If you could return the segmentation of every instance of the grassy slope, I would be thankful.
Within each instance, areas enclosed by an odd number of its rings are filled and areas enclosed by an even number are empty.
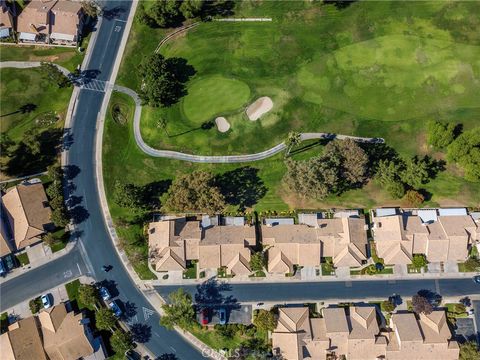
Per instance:
[[[143,127],[151,145],[166,148],[174,148],[188,152],[199,151],[203,154],[245,153],[262,150],[282,140],[289,130],[316,130],[382,137],[403,156],[432,153],[425,145],[424,122],[432,118],[463,123],[465,128],[472,128],[479,120],[480,108],[459,103],[473,98],[447,93],[441,102],[452,106],[438,108],[421,98],[423,107],[426,103],[430,108],[420,111],[415,107],[415,116],[399,107],[393,115],[382,105],[377,108],[370,103],[365,111],[384,111],[386,118],[367,117],[350,112],[347,105],[340,103],[345,94],[343,89],[327,98],[322,79],[312,85],[307,82],[303,87],[316,86],[323,102],[307,97],[299,84],[307,78],[303,72],[314,61],[327,62],[336,51],[338,56],[372,45],[373,38],[388,36],[424,38],[427,49],[432,46],[432,39],[442,42],[450,47],[463,49],[458,59],[465,61],[469,49],[476,51],[480,41],[480,34],[469,29],[480,21],[471,15],[479,4],[471,3],[440,4],[424,3],[412,3],[407,7],[398,3],[356,3],[339,13],[330,6],[317,9],[304,2],[288,2],[276,3],[264,2],[260,4],[245,3],[237,11],[237,16],[272,16],[276,20],[271,24],[230,24],[218,32],[220,24],[208,23],[169,43],[162,51],[169,56],[184,56],[198,70],[198,77],[217,74],[240,79],[249,85],[253,96],[267,94],[276,100],[276,106],[282,105],[282,112],[275,110],[261,121],[248,123],[241,115],[232,113],[228,118],[232,125],[232,131],[221,135],[214,129],[193,131],[180,136],[173,136],[192,130],[193,126],[185,117],[181,104],[166,110],[144,108]],[[139,151],[134,142],[131,128],[107,121],[104,160],[107,190],[116,178],[141,185],[154,181],[171,179],[179,174],[200,168],[222,173],[244,165],[250,165],[259,169],[259,175],[268,189],[267,194],[256,204],[255,209],[314,208],[332,206],[359,207],[372,207],[378,205],[399,205],[399,201],[393,201],[372,182],[360,190],[352,190],[339,197],[332,197],[321,202],[310,199],[300,199],[283,188],[280,181],[285,170],[282,154],[258,163],[230,165],[202,165],[147,157]],[[434,195],[428,205],[444,205],[463,204],[474,206],[480,204],[480,192],[477,185],[464,181],[456,169],[449,167],[449,171],[441,174],[424,187]],[[152,52],[166,31],[135,24],[120,71],[119,82],[135,89],[140,81],[131,69],[147,54]],[[396,57],[390,54],[390,64],[388,81],[396,81],[401,93],[388,96],[405,97],[411,106],[416,99],[409,92],[408,83],[402,82],[401,69],[393,66]],[[443,55],[431,50],[429,54],[439,56],[437,74],[443,75],[444,60],[456,56],[453,50]],[[315,147],[298,155],[299,159],[318,154],[319,148]],[[340,73],[357,86],[362,86],[363,79]],[[167,132],[157,126],[160,116],[168,120]],[[379,97],[370,86],[368,94],[362,95],[367,104],[372,95]],[[412,52],[406,48],[399,58],[411,60]],[[111,212],[126,217],[129,213],[113,206]],[[471,64],[472,74],[478,77],[478,61]],[[277,50],[263,46],[269,41],[277,42]],[[435,69],[422,70],[419,66],[415,74],[432,73]],[[222,46],[221,51],[212,51],[211,45]],[[113,144],[123,144],[122,148],[113,148]],[[394,119],[399,114],[405,118],[400,120]],[[347,71],[355,71],[352,63]],[[345,71],[334,67],[332,71]],[[388,50],[381,49],[381,56]]]
[[[70,96],[73,88],[67,88],[59,89],[58,87],[43,79],[42,75],[38,69],[15,69],[9,68],[0,70],[0,76],[2,80],[0,86],[0,106],[2,115],[1,122],[1,132],[6,133],[10,139],[16,143],[22,140],[24,132],[33,128],[40,132],[52,128],[62,129]],[[36,123],[36,119],[41,115],[53,111],[60,118],[54,125],[42,127]],[[33,111],[25,113],[20,112],[16,113],[23,105],[34,104],[35,108]],[[5,157],[1,159],[4,164],[9,159]],[[29,169],[25,169],[25,174],[30,173]]]
[[[0,61],[43,61],[54,62],[67,68],[72,71],[76,69],[77,65],[81,64],[84,56],[74,49],[70,48],[54,47],[23,46],[0,45]]]

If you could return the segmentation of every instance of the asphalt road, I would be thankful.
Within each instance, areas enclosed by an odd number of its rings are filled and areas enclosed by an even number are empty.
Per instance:
[[[198,300],[199,289],[197,285],[182,286],[184,290],[188,291],[198,303],[210,304],[212,297],[214,302],[220,303],[226,299],[227,303],[234,301],[242,303],[251,302],[272,302],[280,304],[287,302],[301,302],[313,300],[321,301],[334,299],[343,300],[378,298],[386,298],[394,294],[407,298],[424,289],[440,293],[443,296],[466,296],[480,293],[480,285],[475,283],[470,279],[443,279],[439,280],[408,280],[386,281],[382,280],[343,282],[338,281],[318,282],[294,282],[254,284],[213,284],[210,289],[202,292],[208,294],[206,301]],[[170,292],[177,290],[180,286],[161,286],[155,288],[159,294],[166,298]]]
[[[79,247],[76,247],[67,254],[53,261],[26,273],[15,277],[8,281],[4,282],[0,285],[0,292],[1,296],[0,307],[0,311],[10,308],[19,303],[25,300],[29,300],[35,296],[60,285],[67,281],[72,280],[88,272],[85,265],[82,257],[80,253]]]
[[[87,255],[84,264],[78,259],[80,248],[76,247],[72,253],[40,268],[3,283],[0,288],[2,302],[1,307],[5,308],[65,281],[62,277],[66,269],[75,269],[76,263],[83,264],[79,267],[85,273],[89,270],[94,278],[99,281],[108,280],[119,294],[119,303],[126,313],[126,320],[130,325],[141,329],[146,347],[157,356],[167,353],[173,353],[180,359],[204,359],[199,352],[174,331],[169,331],[159,325],[159,316],[131,280],[116,253],[107,231],[100,208],[100,204],[96,186],[94,152],[97,117],[105,94],[100,91],[82,89],[78,98],[72,124],[67,164],[74,167],[78,173],[72,180],[74,185],[72,194],[78,204],[73,208],[77,224],[76,229]],[[86,70],[97,80],[108,81],[112,71],[128,16],[131,2],[107,1],[101,4],[105,11],[94,48],[92,50],[91,59]],[[114,268],[107,274],[101,270],[103,264],[109,264]]]

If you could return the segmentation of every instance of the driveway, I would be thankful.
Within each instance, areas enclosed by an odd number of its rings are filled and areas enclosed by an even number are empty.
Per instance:
[[[476,340],[476,334],[474,320],[473,318],[460,318],[456,320],[456,326],[455,333],[457,340],[461,342],[473,340]]]
[[[241,306],[229,309],[227,306],[227,323],[232,324],[239,324],[250,325],[252,322],[252,305],[241,305]],[[209,325],[219,324],[219,320],[217,312],[218,308],[214,308],[210,310],[210,315],[211,317]],[[197,313],[197,321],[201,322],[200,321],[200,313]]]

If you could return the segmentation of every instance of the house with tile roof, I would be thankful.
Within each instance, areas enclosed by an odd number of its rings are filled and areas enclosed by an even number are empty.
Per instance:
[[[51,211],[45,191],[41,182],[24,182],[7,190],[6,194],[2,196],[2,211],[8,223],[9,229],[12,235],[16,251],[41,241],[41,236],[54,227],[51,220]]]
[[[322,310],[322,317],[310,318],[308,307],[280,307],[277,326],[272,335],[272,346],[274,354],[286,360],[323,360],[330,356],[337,358],[345,357],[350,360],[381,359],[443,359],[448,360],[458,359],[459,353],[459,346],[454,340],[446,322],[446,315],[444,311],[434,311],[429,315],[422,315],[418,318],[412,313],[397,313],[391,317],[390,328],[380,329],[377,318],[377,311],[375,306],[366,305],[347,308],[330,307]]]
[[[50,43],[66,45],[76,45],[83,26],[84,13],[80,1],[56,0],[38,0],[29,2],[24,8],[17,18],[17,28],[18,38],[20,42],[29,43]]]
[[[468,255],[469,247],[476,241],[480,240],[480,230],[477,222],[465,212],[451,212],[439,211],[445,209],[413,210],[406,211],[400,209],[380,216],[375,211],[373,215],[373,233],[378,256],[384,259],[385,263],[391,265],[403,265],[410,264],[414,254],[424,254],[429,262],[458,262],[465,261]]]
[[[12,35],[13,31],[13,24],[14,24],[12,12],[10,8],[7,4],[5,0],[1,0],[0,3],[0,39],[4,39],[9,37]]]
[[[255,228],[242,222],[237,221],[231,225],[221,225],[217,216],[191,220],[184,217],[153,222],[149,224],[148,234],[150,259],[152,265],[156,271],[182,271],[186,269],[188,261],[198,261],[198,268],[202,270],[211,269],[226,268],[227,274],[240,275],[248,275],[251,271],[250,266],[251,248],[256,245]]]
[[[365,220],[356,216],[348,216],[329,219],[324,219],[315,214],[298,214],[299,224],[267,224],[261,226],[262,245],[266,248],[268,261],[267,270],[272,273],[280,273],[293,272],[293,265],[315,267],[320,266],[322,257],[332,257],[335,267],[359,267],[366,262],[368,255],[368,243],[366,233]]]
[[[23,319],[9,326],[8,331],[0,336],[0,347],[2,351],[2,359],[9,360],[25,360],[29,359],[50,360],[64,360],[71,359],[98,360],[105,359],[105,353],[100,338],[95,338],[88,324],[90,322],[80,314],[68,312],[65,304],[61,304],[42,311],[38,315]]]

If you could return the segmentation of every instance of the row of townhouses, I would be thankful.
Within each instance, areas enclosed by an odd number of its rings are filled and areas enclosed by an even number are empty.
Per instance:
[[[444,310],[436,310],[427,315],[421,314],[417,318],[414,313],[406,312],[397,312],[392,315],[388,324],[380,324],[378,319],[376,306],[353,306],[348,308],[338,307],[324,308],[320,317],[310,317],[308,307],[280,307],[277,326],[272,335],[272,347],[275,354],[281,358],[287,360],[318,359],[345,359],[353,360],[376,359],[402,360],[409,359],[430,359],[455,360],[459,358],[459,345],[452,337]]]
[[[106,354],[100,337],[95,337],[89,325],[89,319],[84,317],[82,313],[76,314],[72,311],[68,311],[67,305],[63,303],[42,311],[37,315],[20,320],[8,326],[8,331],[0,335],[0,347],[2,360],[27,359],[43,360],[64,359],[105,360]]]
[[[54,0],[34,0],[27,3],[23,9],[13,3],[8,3],[4,0],[0,1],[1,10],[0,13],[0,39],[16,39],[19,43],[40,44],[76,45],[80,37],[84,22],[84,12],[80,1]]]
[[[247,275],[251,273],[250,260],[252,253],[261,249],[265,252],[267,261],[266,270],[270,273],[292,273],[297,266],[318,268],[328,257],[336,268],[359,268],[369,263],[374,245],[378,257],[383,258],[385,265],[410,265],[415,254],[423,254],[430,263],[458,263],[466,260],[470,250],[480,239],[479,212],[468,213],[466,208],[454,208],[419,210],[407,210],[395,208],[373,210],[370,215],[371,223],[357,210],[340,211],[328,216],[321,213],[298,213],[298,220],[291,218],[278,218],[264,219],[260,225],[247,224],[243,217],[204,216],[191,219],[183,217],[160,219],[149,224],[148,233],[151,265],[157,272],[185,270],[188,262],[196,261],[200,270],[224,268],[229,275]]]

